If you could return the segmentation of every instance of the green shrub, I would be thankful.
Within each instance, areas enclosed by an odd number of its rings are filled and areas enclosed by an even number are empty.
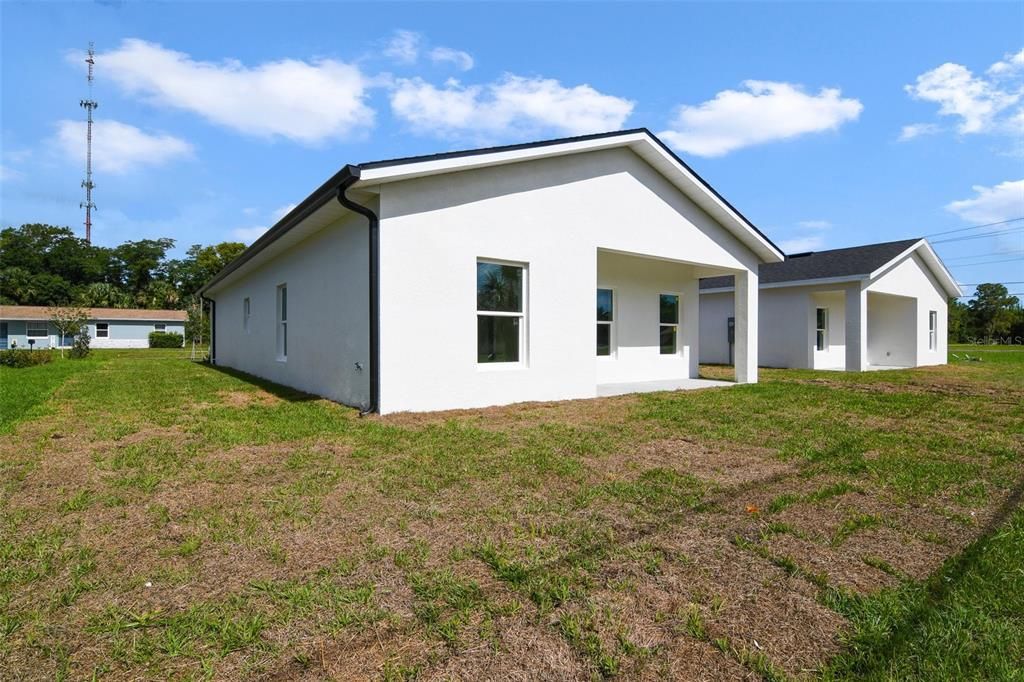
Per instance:
[[[154,331],[149,334],[149,348],[181,348],[184,344],[184,338],[182,334],[165,332]]]
[[[86,327],[83,327],[75,337],[70,353],[71,359],[82,359],[89,355],[90,351],[90,343],[91,339]]]
[[[45,350],[35,351],[27,349],[12,349],[8,350],[0,350],[0,365],[17,368],[21,368],[50,363],[53,359],[53,353],[49,350]]]

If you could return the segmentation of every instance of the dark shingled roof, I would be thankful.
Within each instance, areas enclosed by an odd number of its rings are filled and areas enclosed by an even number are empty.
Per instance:
[[[762,263],[759,268],[759,279],[761,284],[774,283],[864,275],[868,275],[898,256],[921,239],[917,238],[904,240],[788,256],[785,261],[778,263]],[[732,275],[700,279],[700,289],[706,289],[734,286]]]

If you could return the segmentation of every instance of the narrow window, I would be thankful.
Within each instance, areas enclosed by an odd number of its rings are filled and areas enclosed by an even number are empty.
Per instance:
[[[109,323],[98,322],[96,325],[96,338],[109,338]]]
[[[937,311],[929,311],[929,350],[933,351],[937,349]]]
[[[160,323],[156,323],[154,326],[154,330],[160,332],[165,332],[166,330],[166,324]]]
[[[44,338],[48,337],[48,326],[46,322],[30,322],[32,321],[26,323],[27,330],[25,335],[30,338]]]
[[[288,351],[287,342],[287,284],[282,284],[277,287],[277,304],[278,318],[277,341],[277,355],[279,360],[286,360]]]
[[[477,261],[477,299],[478,363],[521,363],[523,352],[525,323],[524,294],[525,267],[516,265]]]
[[[243,301],[243,329],[246,334],[248,334],[250,330],[249,322],[250,318],[250,300],[247,296]]]
[[[597,306],[596,310],[597,316],[597,337],[596,352],[598,356],[608,356],[612,355],[613,343],[614,301],[614,292],[610,289],[597,289]]]
[[[824,351],[828,349],[828,308],[816,308],[816,350],[820,351]]]
[[[678,346],[679,300],[679,296],[674,294],[659,294],[659,321],[660,355],[672,355],[677,353]]]

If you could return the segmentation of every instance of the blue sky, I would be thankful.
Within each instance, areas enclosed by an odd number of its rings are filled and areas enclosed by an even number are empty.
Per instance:
[[[251,240],[345,163],[642,126],[654,131],[777,243],[792,253],[927,235],[1024,217],[1024,4],[803,4],[570,4],[144,3],[98,3],[2,3],[1,223],[46,222],[82,229],[81,188],[84,165],[84,113],[77,102],[87,95],[82,53],[90,39],[96,43],[96,134],[94,242],[105,244],[169,235],[183,248],[229,239]],[[1024,281],[1024,220],[934,238],[972,238],[935,245],[961,283]]]

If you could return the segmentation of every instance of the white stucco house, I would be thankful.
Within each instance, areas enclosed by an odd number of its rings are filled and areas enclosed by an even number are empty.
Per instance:
[[[94,348],[149,348],[149,333],[157,331],[184,335],[187,312],[180,310],[159,310],[104,308],[87,308],[87,328],[91,338],[90,346]],[[67,347],[73,343],[73,336],[62,337],[50,320],[54,311],[44,306],[25,306],[1,305],[0,310],[0,349],[17,348],[33,348],[37,349]]]
[[[211,361],[371,412],[421,411],[576,398],[695,385],[700,354],[699,279],[728,275],[735,279],[737,380],[757,381],[758,266],[784,260],[778,248],[648,130],[636,130],[344,166],[201,289],[214,319]]]
[[[947,300],[963,295],[960,287],[925,239],[914,239],[824,251],[790,255],[783,263],[764,263],[759,270],[759,354],[761,366],[771,367],[848,370],[853,371],[944,364],[947,358]],[[732,353],[728,330],[734,315],[734,291],[731,277],[704,278],[700,286],[700,360],[705,363],[732,363]]]

